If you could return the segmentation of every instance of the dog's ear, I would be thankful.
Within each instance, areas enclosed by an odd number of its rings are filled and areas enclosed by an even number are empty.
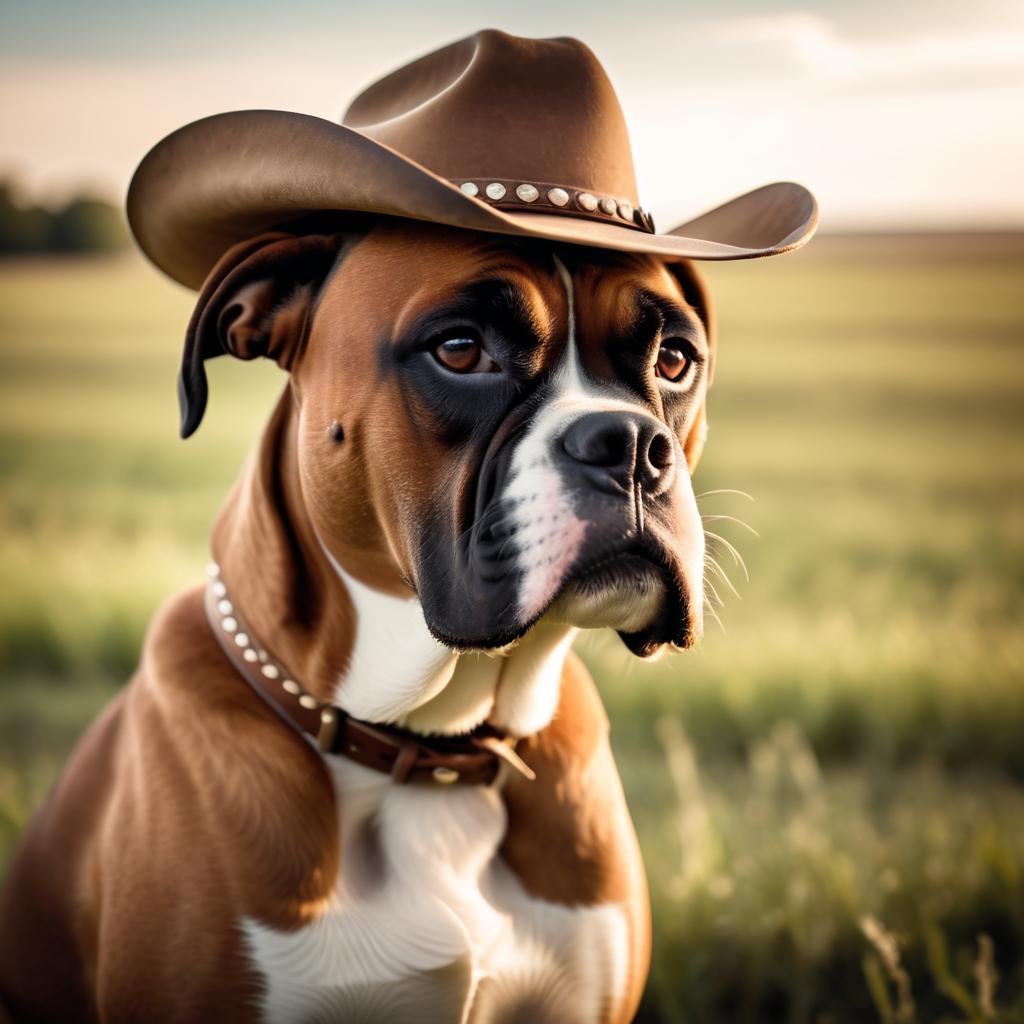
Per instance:
[[[714,372],[716,345],[716,321],[709,291],[705,282],[692,261],[686,260],[669,264],[668,268],[679,283],[686,301],[699,317],[704,327],[709,352],[706,382],[706,387],[710,388]],[[707,433],[706,396],[688,433],[683,446],[689,470],[692,476],[703,449]]]
[[[339,234],[299,235],[273,231],[239,244],[227,251],[206,278],[188,327],[178,382],[181,437],[186,438],[196,430],[204,415],[208,393],[204,361],[226,353],[246,360],[262,356],[274,359],[283,369],[291,369],[305,342],[312,308],[320,288],[336,262],[348,236]]]

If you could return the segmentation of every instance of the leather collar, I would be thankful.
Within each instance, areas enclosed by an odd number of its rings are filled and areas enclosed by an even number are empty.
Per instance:
[[[284,667],[257,643],[229,596],[218,565],[209,564],[205,596],[205,611],[212,631],[237,672],[283,720],[325,755],[338,755],[390,776],[397,783],[413,782],[446,785],[456,784],[487,785],[496,781],[505,765],[530,778],[535,774],[515,752],[516,741],[485,724],[467,734],[458,736],[424,736],[390,725],[362,721],[347,714],[342,708],[324,701],[305,690]]]

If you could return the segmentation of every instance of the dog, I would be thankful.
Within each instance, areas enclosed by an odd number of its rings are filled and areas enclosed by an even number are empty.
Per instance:
[[[279,198],[267,218],[232,221],[233,240],[206,225],[187,250],[165,225],[179,215],[143,204],[147,173],[168,192],[166,151],[139,169],[133,226],[148,255],[186,281],[204,280],[186,338],[180,383],[183,435],[196,430],[208,398],[203,362],[214,355],[275,359],[289,382],[213,528],[208,581],[169,599],[148,629],[138,673],[82,740],[56,788],[21,838],[0,901],[0,1002],[16,1020],[626,1022],[636,1014],[651,955],[645,871],[608,741],[609,725],[591,678],[570,648],[579,629],[612,628],[639,657],[692,646],[702,633],[704,535],[690,480],[703,446],[716,340],[710,298],[685,247],[717,245],[704,239],[652,243],[646,214],[628,226],[544,215],[489,206],[461,184],[442,183],[461,213],[446,220],[344,204],[358,213],[283,224]],[[536,42],[485,32],[473,39],[477,65],[490,52],[504,84],[510,54],[536,55]],[[524,205],[561,188],[540,175],[514,188]],[[399,71],[401,102],[422,110],[424,98]],[[772,251],[782,251],[814,228],[789,224]],[[533,216],[510,231],[465,220]],[[576,189],[576,210],[624,220],[623,208],[590,210]],[[143,207],[160,227],[153,235],[138,219]],[[565,40],[547,56],[565,61]]]

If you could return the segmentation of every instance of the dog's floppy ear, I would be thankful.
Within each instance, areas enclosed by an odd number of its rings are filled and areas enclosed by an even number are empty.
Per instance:
[[[709,354],[707,370],[707,389],[711,386],[714,370],[716,347],[716,321],[709,291],[705,282],[697,270],[693,261],[686,260],[668,264],[668,268],[678,281],[687,302],[702,320],[709,347]],[[707,434],[706,395],[683,445],[689,470],[692,475],[698,463]]]
[[[347,237],[340,234],[293,234],[272,231],[234,246],[218,261],[204,283],[188,327],[178,382],[181,437],[188,438],[202,421],[208,394],[204,360],[227,353],[246,360],[264,356],[274,359],[283,369],[290,369],[305,342],[310,313],[320,287],[334,265]]]

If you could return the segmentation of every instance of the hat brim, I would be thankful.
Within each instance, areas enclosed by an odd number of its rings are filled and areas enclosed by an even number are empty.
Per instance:
[[[234,243],[311,214],[344,211],[408,218],[476,230],[617,250],[702,260],[736,260],[770,256],[795,249],[809,240],[817,225],[817,205],[812,195],[802,186],[789,182],[770,184],[732,200],[665,233],[652,234],[616,224],[536,212],[508,213],[470,195],[412,160],[350,128],[304,114],[266,109],[218,114],[186,125],[161,141],[144,157],[132,180],[127,197],[127,218],[138,244],[149,259],[172,278],[189,287],[198,288],[221,255]]]

